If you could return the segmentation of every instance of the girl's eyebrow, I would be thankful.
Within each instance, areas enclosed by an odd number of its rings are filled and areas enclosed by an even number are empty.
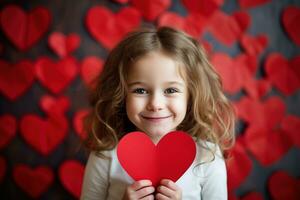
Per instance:
[[[168,81],[170,82],[165,82],[166,85],[175,85],[173,84],[177,85],[175,84],[182,86],[183,87],[186,85],[184,83],[177,81]],[[146,85],[146,83],[145,82],[137,81],[135,82],[129,83],[128,86],[130,87],[134,85]]]

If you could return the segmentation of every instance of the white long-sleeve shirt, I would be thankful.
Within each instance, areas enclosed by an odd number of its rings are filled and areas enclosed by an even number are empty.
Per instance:
[[[195,160],[189,168],[176,183],[182,190],[182,200],[227,200],[227,176],[225,163],[218,146],[214,159],[212,152],[207,149],[207,146],[213,148],[213,144],[209,142],[205,142],[201,140],[196,144],[197,150]],[[111,157],[111,159],[104,159],[97,156],[92,152],[89,157],[86,165],[82,190],[81,196],[81,200],[119,200],[123,197],[126,187],[134,182],[134,181],[121,166],[117,158],[116,149],[104,152],[105,155]]]

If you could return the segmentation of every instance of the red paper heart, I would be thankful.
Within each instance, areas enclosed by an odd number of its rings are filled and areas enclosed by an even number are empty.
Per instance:
[[[153,21],[162,13],[170,7],[171,3],[171,1],[169,0],[142,0],[144,1],[136,0],[131,0],[131,4],[138,10],[139,10],[142,15],[145,19],[149,21]]]
[[[29,61],[24,60],[19,62],[15,64],[10,64],[3,60],[0,60],[0,91],[7,97],[11,100],[15,100],[25,92],[33,83],[35,74],[34,65]]]
[[[300,136],[299,132],[300,128],[300,118],[296,116],[288,115],[282,120],[281,125],[282,130],[285,132],[293,143],[295,145],[298,147],[300,147]]]
[[[267,57],[265,65],[265,69],[266,71],[267,77],[274,85],[277,88],[284,94],[286,95],[290,95],[298,89],[300,88],[300,67],[299,69],[300,61],[300,55],[297,56],[293,58],[289,61],[282,56],[281,54],[277,53],[272,53]]]
[[[38,7],[31,11],[27,15],[19,6],[13,5],[8,5],[2,10],[1,15],[1,22],[2,30],[15,46],[22,51],[26,51],[31,47],[45,34],[49,27],[51,20],[51,16],[48,10],[42,7]]]
[[[271,89],[271,85],[269,81],[264,79],[258,80],[251,79],[245,83],[245,89],[248,94],[250,97],[258,100],[267,94]]]
[[[70,101],[68,97],[63,96],[58,98],[54,98],[54,97],[48,95],[44,95],[41,99],[40,101],[40,105],[42,109],[46,112],[48,116],[53,116],[62,115],[66,112],[70,105]]]
[[[73,33],[66,36],[63,34],[58,32],[54,32],[49,36],[48,43],[49,45],[56,54],[62,58],[67,56],[69,55],[75,50],[79,47],[80,43],[80,38],[78,34]]]
[[[37,77],[42,84],[52,92],[56,94],[60,93],[63,90],[67,87],[76,76],[78,72],[78,65],[76,60],[72,57],[68,57],[58,61],[59,62],[54,62],[48,58],[44,57],[41,57],[36,63],[36,73]]]
[[[81,139],[85,139],[87,137],[87,133],[84,131],[83,126],[83,119],[89,112],[89,110],[85,109],[87,110],[81,110],[77,112],[76,113],[73,119],[73,122],[74,128],[76,132]]]
[[[257,129],[252,128],[248,128],[246,131],[245,136],[245,143],[247,148],[263,166],[269,166],[273,164],[283,157],[288,151],[289,150],[291,146],[291,142],[288,137],[287,138],[283,131],[279,130],[274,131],[274,130],[269,129],[265,128]]]
[[[6,173],[7,168],[5,159],[3,158],[5,157],[0,156],[0,184],[4,178],[4,177]]]
[[[226,161],[228,180],[227,182],[228,184],[228,190],[232,190],[238,187],[246,178],[250,173],[252,169],[252,162],[248,156],[243,146],[241,137],[239,137],[236,142],[235,146],[233,148],[230,153],[231,157]]]
[[[300,8],[295,6],[287,6],[283,11],[282,18],[282,22],[286,32],[296,45],[300,46],[300,28],[299,24],[300,18]]]
[[[132,132],[124,136],[119,143],[117,149],[117,153],[120,163],[127,173],[135,180],[147,179],[151,181],[154,186],[158,186],[160,180],[166,178],[176,182],[180,178],[193,162],[196,154],[196,148],[195,143],[191,137],[187,133],[180,131],[175,131],[167,134],[162,138],[156,146],[155,146],[147,135],[141,132]]]
[[[264,4],[269,2],[272,0],[238,0],[239,4],[241,8],[250,8]]]
[[[183,5],[187,8],[189,12],[202,14],[203,15],[209,16],[211,15],[223,5],[224,1],[225,0],[182,0]]]
[[[50,117],[46,120],[34,115],[25,115],[22,119],[20,125],[21,134],[27,143],[31,145],[34,149],[43,155],[47,156],[62,142],[66,135],[68,131],[68,123],[67,119],[63,116]]]
[[[11,115],[5,114],[7,115],[4,115],[0,116],[0,149],[1,149],[8,145],[9,143],[15,135],[17,130],[17,123],[15,117]]]
[[[243,35],[240,40],[242,48],[248,53],[246,54],[254,55],[256,56],[261,54],[268,44],[268,39],[266,35],[265,34],[261,34],[255,37],[248,35]]]
[[[251,18],[249,14],[247,12],[243,11],[237,11],[233,13],[232,16],[235,20],[240,28],[242,32],[246,32],[249,27],[250,27],[251,23]]]
[[[97,77],[99,76],[103,69],[103,60],[95,56],[89,56],[91,57],[87,57],[82,61],[81,70],[81,76],[83,80],[86,85],[92,88],[95,87],[96,82],[94,82]]]
[[[300,186],[300,180],[290,176],[286,172],[282,171],[278,171],[271,176],[269,180],[268,187],[272,197],[275,200],[280,200],[284,199],[293,200],[299,200],[300,198],[300,192],[299,194]]]
[[[45,166],[40,166],[34,169],[32,169],[25,165],[21,164],[22,165],[15,166],[13,170],[13,176],[14,180],[18,186],[32,198],[39,198],[43,193],[47,191],[47,190],[53,182],[54,180],[54,174],[50,168]]]
[[[63,185],[71,194],[77,198],[80,198],[81,191],[83,178],[84,172],[84,167],[82,164],[75,160],[66,160],[59,168],[59,176],[60,180]]]
[[[88,11],[86,18],[86,24],[88,29],[91,34],[95,39],[106,47],[106,48],[111,49],[116,45],[116,43],[120,41],[125,34],[137,27],[138,27],[141,21],[141,16],[139,12],[134,8],[126,7],[122,9],[116,14],[112,13],[109,9],[101,6],[95,6]]]
[[[264,200],[263,196],[261,196],[263,195],[257,192],[251,192],[249,193],[248,193],[241,198],[241,200]]]

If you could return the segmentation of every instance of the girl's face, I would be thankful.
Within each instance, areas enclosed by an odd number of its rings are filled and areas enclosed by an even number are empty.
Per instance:
[[[161,52],[151,52],[137,60],[130,68],[128,74],[128,81],[127,79],[128,90],[126,100],[126,109],[129,120],[141,131],[147,134],[155,144],[167,133],[176,129],[176,128],[183,120],[186,114],[188,99],[188,91],[186,83],[181,75],[180,76],[178,63],[176,62],[165,54]]]

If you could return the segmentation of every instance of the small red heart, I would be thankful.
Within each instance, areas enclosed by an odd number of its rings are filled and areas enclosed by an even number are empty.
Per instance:
[[[3,158],[5,157],[0,156],[0,183],[1,183],[5,176],[7,168],[5,159]]]
[[[40,105],[44,112],[46,112],[48,116],[53,116],[62,115],[66,112],[70,105],[70,101],[68,97],[63,96],[56,98],[53,97],[49,95],[44,95],[40,100]]]
[[[21,134],[25,141],[41,154],[46,156],[53,152],[57,146],[61,143],[67,134],[68,130],[68,121],[64,116],[60,116],[50,117],[47,119],[41,119],[40,117],[33,115],[25,115],[21,120],[20,126]]]
[[[131,4],[138,10],[139,10],[142,15],[145,19],[149,21],[153,21],[162,13],[169,8],[171,4],[171,0],[142,0],[144,1],[136,0],[131,0]]]
[[[136,9],[129,7],[122,8],[117,14],[112,13],[109,9],[101,6],[95,6],[90,9],[87,13],[86,19],[86,23],[88,30],[91,34],[99,43],[103,44],[105,48],[111,49],[121,40],[124,35],[131,31],[135,28],[139,26],[141,21],[141,15]]]
[[[236,142],[234,147],[233,148],[230,152],[231,157],[226,161],[228,179],[227,184],[228,182],[228,190],[232,190],[240,186],[241,184],[246,178],[250,173],[252,169],[252,162],[246,152],[243,146],[241,137],[239,137]]]
[[[66,160],[59,168],[59,176],[60,180],[64,187],[65,188],[74,196],[77,198],[79,198],[81,193],[82,184],[84,172],[84,167],[82,164],[75,160]]]
[[[63,34],[59,32],[54,32],[49,36],[48,43],[51,48],[56,54],[62,58],[63,58],[69,55],[75,50],[79,47],[80,43],[80,38],[78,34],[73,33],[66,36]]]
[[[296,45],[300,46],[300,27],[299,23],[300,19],[300,8],[295,6],[287,6],[283,11],[282,18],[282,22],[286,32]]]
[[[18,186],[32,198],[38,198],[44,193],[45,193],[52,183],[53,183],[54,179],[54,174],[52,170],[49,167],[45,166],[40,166],[34,169],[32,169],[27,166],[23,164],[14,167],[13,172],[13,176],[14,180]]]
[[[268,37],[264,34],[256,35],[258,36],[254,37],[246,34],[241,37],[240,42],[242,47],[246,52],[246,53],[250,55],[254,55],[256,56],[261,54],[264,50],[268,44]]]
[[[290,139],[293,143],[295,145],[298,147],[300,147],[300,136],[299,132],[300,128],[300,118],[296,116],[291,115],[287,115],[282,121],[281,123],[281,127],[284,132],[288,135]]]
[[[287,153],[291,146],[291,142],[288,137],[287,138],[283,131],[279,130],[273,130],[265,128],[257,129],[252,128],[248,128],[245,133],[245,141],[246,147],[255,157],[263,166],[269,166],[280,160],[283,156]]]
[[[48,58],[47,57],[43,57],[38,59],[36,63],[36,73],[37,77],[42,84],[52,92],[56,94],[60,93],[61,91],[67,87],[76,76],[78,72],[78,64],[74,57],[68,57],[58,61],[59,62],[54,62]]]
[[[248,193],[241,198],[241,200],[264,200],[264,199],[262,194],[257,192],[252,192]]]
[[[81,68],[81,76],[83,80],[86,85],[92,88],[95,87],[96,82],[94,82],[98,76],[99,76],[103,69],[103,60],[95,56],[89,56],[91,57],[87,57],[82,61]]]
[[[17,128],[17,124],[16,119],[14,116],[6,114],[7,115],[4,115],[0,116],[0,149],[1,149],[8,145],[9,143],[16,134]]]
[[[160,180],[166,178],[176,182],[192,164],[196,154],[196,146],[194,141],[187,133],[180,131],[175,131],[167,134],[161,139],[157,145],[154,145],[149,137],[145,134],[141,132],[132,132],[124,136],[119,143],[117,147],[117,155],[121,165],[130,176],[135,180],[147,179],[151,181],[154,186],[158,186]]]
[[[224,4],[224,0],[182,0],[183,5],[187,8],[189,12],[194,13],[198,13],[206,16],[210,16]]]
[[[293,200],[299,200],[300,198],[300,192],[299,194],[300,186],[300,180],[293,177],[283,171],[276,171],[269,179],[268,187],[271,195],[274,200],[280,200],[284,199]]]
[[[233,13],[232,16],[236,21],[238,24],[240,28],[243,33],[246,32],[249,27],[250,27],[251,23],[251,17],[247,12],[243,11],[237,11]]]
[[[238,2],[241,8],[250,8],[254,7],[259,6],[266,3],[271,2],[271,0],[238,0]]]
[[[45,34],[49,27],[51,21],[51,17],[50,13],[46,8],[42,7],[37,7],[33,10],[26,14],[19,6],[13,5],[8,5],[2,10],[1,15],[1,23],[2,29],[8,38],[16,47],[22,51],[26,51],[31,47]]]
[[[7,97],[11,100],[15,100],[20,96],[24,94],[27,89],[31,87],[34,81],[35,73],[34,65],[29,61],[23,60],[15,64],[11,64],[6,61],[2,60],[0,60],[0,91]]]
[[[86,110],[81,110],[75,113],[75,115],[73,119],[73,125],[76,132],[80,138],[84,140],[87,136],[87,133],[84,131],[83,126],[83,120],[85,116],[86,118],[87,114],[88,116],[89,110],[85,109]]]
[[[258,100],[267,94],[271,89],[271,84],[268,80],[264,79],[257,80],[251,79],[251,80],[246,82],[245,85],[245,89],[248,94],[250,97]]]
[[[297,56],[288,61],[288,60],[278,53],[272,53],[267,57],[265,65],[265,68],[267,76],[271,83],[284,94],[286,95],[290,95],[300,88],[300,67],[299,69],[300,61],[300,55]]]

